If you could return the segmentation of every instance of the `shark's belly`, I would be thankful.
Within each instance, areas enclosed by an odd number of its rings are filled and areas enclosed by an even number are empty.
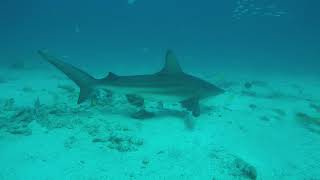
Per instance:
[[[158,101],[169,102],[178,102],[186,99],[190,97],[192,97],[192,92],[191,94],[186,91],[187,90],[184,91],[179,89],[165,88],[125,88],[113,87],[109,90],[116,92],[114,93],[129,94],[134,94],[140,96],[145,99],[148,100]]]
[[[147,100],[157,101],[161,101],[166,102],[175,103],[183,100],[187,98],[179,96],[167,94],[159,94],[161,93],[157,94],[156,93],[154,94],[147,93],[141,92],[136,92],[134,93],[142,97]]]

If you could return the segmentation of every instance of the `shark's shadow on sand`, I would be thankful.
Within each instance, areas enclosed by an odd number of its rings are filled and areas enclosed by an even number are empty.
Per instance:
[[[138,106],[143,106],[144,100],[150,99],[160,101],[165,103],[168,102],[179,102],[183,108],[191,112],[193,116],[198,117],[200,114],[200,108],[199,101],[209,97],[215,96],[223,93],[225,91],[206,81],[183,72],[174,54],[171,50],[168,50],[166,54],[164,67],[157,73],[146,75],[122,76],[117,75],[111,72],[104,78],[100,79],[96,79],[82,70],[60,60],[44,51],[38,51],[39,55],[45,60],[53,65],[71,79],[76,84],[80,87],[80,94],[78,100],[78,104],[82,103],[90,97],[95,90],[100,89],[107,89],[114,92],[118,92],[126,95],[128,102],[133,105]]]

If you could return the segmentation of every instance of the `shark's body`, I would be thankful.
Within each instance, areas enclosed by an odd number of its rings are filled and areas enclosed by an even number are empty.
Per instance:
[[[183,107],[192,112],[194,116],[200,116],[199,100],[212,96],[218,95],[224,92],[223,90],[208,82],[188,74],[184,73],[179,65],[173,52],[169,50],[166,55],[165,65],[161,71],[153,74],[147,75],[123,76],[118,76],[113,73],[109,73],[107,77],[100,79],[96,79],[85,72],[50,55],[43,51],[38,52],[45,60],[52,64],[64,73],[80,87],[80,93],[78,103],[81,103],[86,100],[95,89],[99,88],[103,88],[122,93],[127,95],[127,97],[134,97],[149,98],[165,102],[170,101],[180,102]]]

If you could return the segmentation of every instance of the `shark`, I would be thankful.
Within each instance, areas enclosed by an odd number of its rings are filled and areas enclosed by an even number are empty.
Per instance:
[[[129,103],[138,106],[143,106],[145,100],[152,99],[161,102],[179,102],[181,106],[191,113],[195,118],[201,115],[199,101],[211,97],[219,95],[225,92],[224,90],[209,82],[184,72],[179,63],[176,56],[172,50],[167,50],[166,52],[164,65],[161,70],[153,74],[133,75],[128,76],[118,75],[110,71],[107,76],[99,79],[95,78],[84,71],[68,63],[67,63],[52,55],[45,50],[39,50],[38,53],[43,59],[54,66],[62,72],[80,88],[79,98],[77,103],[80,104],[87,100],[93,93],[96,89],[106,89],[112,92],[117,92],[122,93],[126,96]]]

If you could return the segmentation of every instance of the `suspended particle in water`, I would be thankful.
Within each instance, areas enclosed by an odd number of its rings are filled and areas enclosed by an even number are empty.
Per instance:
[[[135,0],[128,0],[127,3],[128,1],[128,5],[132,5],[137,1]]]
[[[80,33],[80,27],[77,23],[75,26],[75,33]]]

